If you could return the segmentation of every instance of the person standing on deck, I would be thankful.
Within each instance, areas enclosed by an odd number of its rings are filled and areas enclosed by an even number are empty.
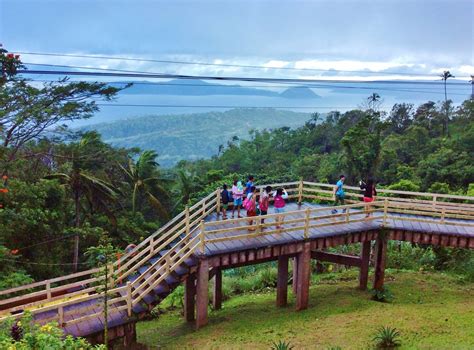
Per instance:
[[[340,179],[339,180],[336,184],[336,186],[334,190],[335,199],[334,206],[343,205],[345,204],[344,197],[345,199],[345,193],[343,187],[345,179],[345,175],[340,175]],[[334,209],[330,212],[333,214],[336,214],[338,210]],[[343,208],[343,213],[345,213],[347,209]]]
[[[282,214],[285,212],[285,208],[286,202],[284,201],[288,198],[288,194],[286,190],[282,188],[278,188],[273,194],[274,200],[275,214],[281,214],[277,216],[276,221],[277,224],[276,227],[278,229],[282,228],[284,217]]]
[[[244,191],[242,184],[242,182],[240,181],[235,180],[232,189],[232,196],[234,199],[232,214],[232,218],[234,218],[234,213],[237,208],[238,218],[241,218],[240,211],[242,204],[243,199]]]
[[[363,200],[365,203],[369,203],[374,201],[376,196],[377,196],[376,185],[375,181],[373,179],[369,178],[366,184],[362,181],[360,181],[360,188],[364,191]],[[370,211],[371,207],[370,206],[366,206],[365,208],[366,212],[366,217],[368,217],[371,215]]]
[[[251,193],[251,189],[254,185],[254,178],[251,174],[248,178],[248,180],[246,184],[245,195],[249,195],[247,194]]]
[[[224,220],[227,219],[227,213],[228,205],[232,198],[227,188],[227,184],[224,184],[221,192],[222,212],[222,217]]]
[[[260,215],[266,215],[268,214],[269,202],[271,194],[272,188],[271,186],[266,186],[264,190],[262,192],[260,196],[259,203]],[[261,219],[261,223],[264,224],[265,219]],[[266,227],[262,227],[263,230]]]
[[[247,211],[247,217],[251,219],[247,221],[249,226],[253,225],[253,220],[252,218],[256,216],[257,203],[256,201],[257,195],[255,186],[250,187],[250,191],[247,195],[246,199],[244,203],[244,206]],[[255,231],[255,228],[249,228],[248,231]]]

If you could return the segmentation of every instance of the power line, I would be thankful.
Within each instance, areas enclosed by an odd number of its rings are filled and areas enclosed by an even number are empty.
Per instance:
[[[415,76],[429,76],[433,77],[438,75],[436,74],[420,73],[394,72],[375,72],[371,71],[349,70],[328,69],[308,68],[280,67],[270,67],[258,65],[229,64],[221,63],[199,62],[182,61],[172,60],[144,59],[146,58],[119,57],[113,56],[93,55],[75,54],[53,53],[23,52],[15,52],[24,55],[46,56],[61,57],[70,57],[79,58],[96,59],[119,60],[124,61],[145,62],[149,62],[171,64],[193,65],[208,66],[221,67],[244,68],[271,70],[307,71],[324,72],[358,73],[365,74],[392,75]]]
[[[133,81],[132,83],[135,85],[169,86],[184,86],[220,88],[237,88],[235,87],[244,88],[285,88],[285,85],[235,85],[213,84],[180,83],[172,83],[166,82],[162,83],[158,82],[149,82]],[[338,85],[316,84],[307,84],[305,85],[296,85],[292,88],[320,88],[343,89],[353,89],[376,90],[403,92],[408,92],[436,94],[445,94],[441,91],[435,91],[419,90],[419,88],[413,87],[409,89],[397,89],[378,87],[377,88],[356,86],[342,86]],[[107,84],[127,84],[127,82],[108,81]],[[45,80],[35,79],[32,81],[45,82],[51,82],[51,80]],[[455,95],[464,96],[465,94],[451,92],[450,95]],[[436,89],[436,87],[424,87],[424,89]],[[459,86],[454,88],[460,88]]]
[[[276,109],[343,109],[358,108],[360,107],[348,106],[246,106],[238,105],[240,106],[232,105],[182,105],[160,104],[125,104],[103,103],[97,103],[98,106],[111,107],[139,107],[162,108],[221,108],[225,109],[232,108],[243,108]]]
[[[313,83],[329,83],[338,84],[342,83],[363,84],[392,84],[401,85],[405,84],[418,85],[442,85],[445,83],[441,81],[425,81],[427,82],[400,80],[345,80],[323,79],[306,79],[284,78],[241,77],[227,76],[220,77],[216,76],[186,75],[159,73],[125,73],[103,72],[81,71],[59,71],[37,70],[19,70],[19,74],[61,75],[87,76],[104,77],[116,77],[139,78],[168,79],[199,80],[234,81],[256,82],[269,83],[298,83],[302,84]],[[447,85],[463,85],[461,84],[452,82]]]

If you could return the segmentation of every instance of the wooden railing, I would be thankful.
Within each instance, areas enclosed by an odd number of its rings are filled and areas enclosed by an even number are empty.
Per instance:
[[[214,211],[220,212],[220,191],[216,190],[191,207],[187,208],[155,233],[137,245],[135,249],[110,266],[114,276],[109,285],[108,304],[115,305],[111,312],[125,310],[131,316],[133,306],[137,304],[190,256],[205,253],[207,244],[296,231],[303,231],[303,238],[308,238],[311,229],[330,225],[347,224],[364,221],[381,220],[385,225],[391,220],[408,220],[449,225],[474,226],[474,197],[400,191],[378,190],[377,201],[370,203],[360,203],[360,188],[345,186],[347,201],[352,204],[337,207],[338,210],[346,208],[346,213],[330,214],[327,207],[319,208],[306,208],[302,216],[300,210],[262,216],[254,219],[250,226],[247,222],[248,218],[234,219],[228,222],[232,226],[221,229],[215,228],[222,221],[204,222],[205,218]],[[76,308],[72,311],[65,312],[64,307],[95,299],[103,304],[104,293],[97,293],[97,285],[104,281],[95,276],[99,270],[93,269],[83,272],[0,291],[0,296],[9,297],[0,301],[0,306],[15,304],[5,310],[6,314],[0,321],[10,317],[12,312],[19,312],[12,317],[18,317],[23,314],[22,310],[30,308],[33,314],[56,310],[50,317],[41,321],[56,321],[63,326],[96,317],[98,313],[71,320],[67,320],[70,313],[80,312],[91,306]],[[270,185],[274,188],[285,187],[289,195],[289,199],[299,202],[305,200],[326,202],[334,199],[334,185],[300,181]],[[132,282],[122,283],[140,267],[145,266],[153,256],[170,247],[172,248]],[[285,228],[276,228],[276,216],[283,216]],[[26,295],[17,296],[14,294],[28,291]],[[223,235],[230,232],[234,233],[227,238]],[[301,217],[289,219],[296,214]],[[82,289],[70,291],[78,286]],[[56,304],[44,306],[48,302]],[[261,223],[261,219],[265,219],[265,223]],[[372,216],[366,217],[367,212]]]

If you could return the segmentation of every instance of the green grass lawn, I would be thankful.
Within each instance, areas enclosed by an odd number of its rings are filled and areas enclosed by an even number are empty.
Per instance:
[[[309,309],[299,312],[294,311],[294,297],[289,291],[289,305],[285,308],[275,308],[275,290],[266,293],[235,296],[223,303],[222,310],[209,312],[209,325],[195,332],[192,324],[186,324],[178,311],[170,311],[151,321],[141,322],[137,325],[138,341],[153,349],[158,348],[181,349],[185,348],[206,349],[269,349],[274,341],[283,340],[288,341],[297,349],[327,349],[334,345],[346,349],[369,349],[372,345],[371,340],[376,329],[381,326],[395,327],[401,332],[402,349],[474,349],[474,284],[459,284],[455,278],[437,273],[394,272],[386,274],[386,283],[396,298],[390,303],[372,302],[370,293],[358,291],[356,279],[337,281],[324,280],[312,285],[310,292],[310,304]]]

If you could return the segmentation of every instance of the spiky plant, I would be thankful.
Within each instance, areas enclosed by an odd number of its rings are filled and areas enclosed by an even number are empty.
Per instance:
[[[401,345],[400,336],[400,332],[395,328],[390,327],[386,326],[381,326],[377,331],[372,340],[374,341],[376,349],[392,349]]]
[[[282,340],[279,340],[278,343],[274,342],[273,341],[272,348],[270,349],[275,350],[290,350],[294,348],[290,343],[291,342],[286,342]]]

